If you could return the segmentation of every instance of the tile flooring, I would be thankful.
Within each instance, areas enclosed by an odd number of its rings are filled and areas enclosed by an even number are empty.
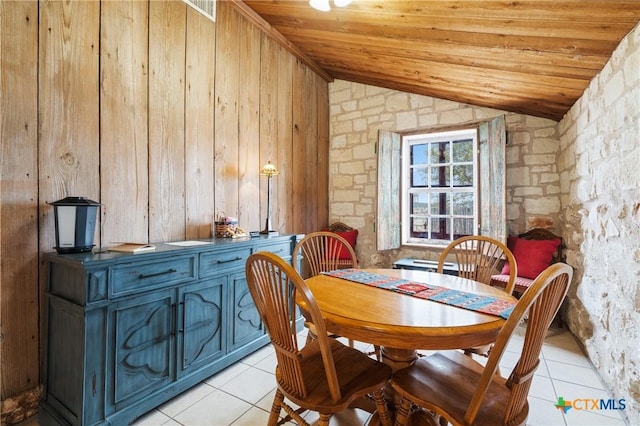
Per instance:
[[[132,426],[182,425],[187,426],[253,426],[266,425],[274,393],[274,382],[275,355],[271,346],[267,346],[206,380],[193,388],[138,419]],[[546,336],[540,365],[535,375],[529,395],[530,413],[527,424],[532,426],[553,425],[579,426],[594,425],[626,425],[618,410],[582,411],[571,409],[564,414],[554,406],[560,396],[568,400],[583,398],[594,399],[610,399],[608,392],[572,334],[565,329],[551,329]],[[366,423],[369,414],[358,410],[349,410],[332,418],[332,426],[349,426]],[[517,360],[519,346],[522,342],[523,329],[512,340],[501,362],[501,373],[506,376]],[[33,418],[23,422],[22,426],[37,426],[37,420]],[[316,413],[309,413],[304,417],[311,423],[318,418]],[[364,351],[368,345],[361,345]]]

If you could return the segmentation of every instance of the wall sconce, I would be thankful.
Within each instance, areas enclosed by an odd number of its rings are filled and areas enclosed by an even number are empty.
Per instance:
[[[277,175],[280,173],[275,166],[269,162],[264,165],[260,171],[260,175],[267,176],[268,180],[267,207],[267,216],[266,218],[265,229],[259,233],[261,234],[272,235],[278,235],[278,232],[272,229],[271,214],[271,197],[272,177]]]
[[[54,206],[56,249],[58,253],[63,254],[89,252],[92,250],[98,208],[100,204],[85,197],[68,197],[49,204]]]
[[[326,12],[331,10],[330,3],[329,5],[329,0],[310,0],[309,5],[315,9],[321,11]],[[344,7],[350,4],[353,0],[333,0],[335,7]]]

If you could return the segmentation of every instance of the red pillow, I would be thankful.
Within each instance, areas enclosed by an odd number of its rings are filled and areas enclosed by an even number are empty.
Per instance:
[[[358,234],[358,229],[351,230],[353,231],[334,232],[345,239],[351,246],[355,251],[355,247]],[[351,259],[351,255],[346,247],[340,247],[339,259],[343,260]]]
[[[561,242],[561,239],[543,240],[528,240],[515,237],[508,237],[508,245],[514,256],[516,261],[519,277],[534,279],[549,266],[554,254]],[[501,273],[505,275],[510,273],[509,263],[505,263]]]

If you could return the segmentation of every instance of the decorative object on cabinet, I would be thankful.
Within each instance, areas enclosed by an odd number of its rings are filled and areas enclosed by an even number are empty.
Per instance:
[[[139,253],[151,251],[155,250],[155,245],[151,244],[141,243],[134,243],[128,242],[130,243],[122,243],[108,248],[109,251],[125,252],[132,253]]]
[[[273,230],[272,226],[271,215],[271,209],[272,177],[276,176],[280,173],[275,166],[269,162],[264,165],[260,172],[260,175],[267,176],[268,181],[267,202],[267,213],[265,225],[265,229],[260,234],[273,235],[278,235],[278,232]]]
[[[78,197],[70,196],[65,198],[48,204],[54,206],[56,249],[57,253],[75,253],[90,252],[94,246],[93,242],[98,208],[100,204],[85,197]]]
[[[270,342],[248,289],[244,269],[246,259],[256,251],[270,251],[289,261],[299,236],[262,237],[242,240],[225,238],[202,240],[207,244],[183,246],[157,242],[155,251],[137,254],[106,251],[81,254],[45,253],[47,276],[45,326],[46,333],[43,377],[44,391],[39,412],[41,425],[59,424],[66,425],[126,424]],[[297,327],[302,330],[303,324],[301,317]]]

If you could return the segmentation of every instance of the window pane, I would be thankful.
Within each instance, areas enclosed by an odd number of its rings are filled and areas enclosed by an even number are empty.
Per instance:
[[[415,215],[428,216],[428,203],[427,205],[428,198],[428,194],[411,194],[410,207],[410,214]]]
[[[432,217],[431,220],[431,228],[432,226],[431,237],[433,239],[438,239],[451,240],[450,235],[450,224],[451,218],[440,218]]]
[[[434,143],[430,144],[430,164],[437,164],[450,163],[449,146],[449,142],[441,142],[439,143]]]
[[[466,140],[462,140],[454,141],[452,146],[453,154],[453,163],[468,162],[473,162],[473,139],[468,139]]]
[[[453,187],[473,187],[473,165],[453,165]]]
[[[473,193],[469,192],[463,193],[453,193],[453,204],[452,208],[453,212],[453,215],[458,215],[473,216],[474,210],[473,211],[474,205],[474,198]]]
[[[459,237],[470,235],[474,235],[473,224],[473,218],[453,218],[454,228],[454,239],[461,238]]]
[[[449,181],[450,183],[449,174],[450,166],[436,166],[431,168],[431,187],[450,187]]]
[[[428,219],[426,218],[414,217],[410,219],[411,223],[410,232],[410,238],[429,238],[428,233]]]
[[[449,201],[449,193],[431,193],[430,196],[431,203],[430,210],[431,215],[450,215],[449,208],[450,204]]]
[[[416,144],[411,146],[411,165],[427,164],[427,150],[428,144]]]
[[[419,167],[411,169],[411,187],[428,187],[428,177],[427,168]]]

